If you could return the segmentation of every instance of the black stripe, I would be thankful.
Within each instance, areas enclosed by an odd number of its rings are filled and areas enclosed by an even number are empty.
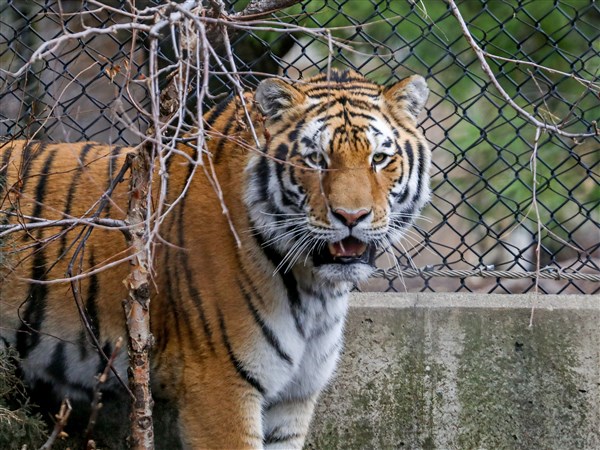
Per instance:
[[[276,166],[276,173],[280,188],[280,192],[283,204],[289,207],[296,207],[301,200],[299,196],[295,192],[285,189],[284,181],[283,179],[284,171],[290,167],[289,165],[285,163],[288,159],[289,151],[289,147],[285,144],[281,143],[275,151],[275,157],[279,160],[275,162]],[[291,197],[294,197],[296,200],[295,203]]]
[[[3,154],[2,156],[2,160],[0,163],[0,193],[2,193],[6,187],[8,172],[8,167],[12,152],[13,146],[4,146]]]
[[[185,311],[179,310],[183,306],[181,302],[182,297],[180,289],[181,279],[176,264],[172,264],[171,256],[172,250],[168,246],[165,252],[164,268],[166,266],[166,300],[171,314],[173,318],[174,330],[179,343],[183,342],[181,331],[181,320],[189,332],[189,336],[195,341],[197,337],[190,323],[190,319]],[[167,318],[163,318],[165,335],[163,337],[163,344],[165,349],[168,342],[169,332],[170,334]],[[170,228],[175,221],[171,221]],[[180,252],[185,250],[176,250]],[[181,355],[181,359],[185,356]]]
[[[364,104],[368,104],[369,109],[373,104],[367,100],[358,99],[355,97],[366,97],[371,100],[380,98],[382,93],[377,89],[363,89],[359,87],[352,87],[346,88],[334,87],[332,88],[318,88],[309,90],[306,95],[312,99],[321,99],[331,97],[337,93],[342,92],[349,95],[351,100],[357,100]]]
[[[195,281],[189,261],[189,256],[186,250],[179,250],[178,257],[180,266],[183,270],[188,293],[198,313],[208,345],[212,352],[215,352],[214,344],[212,338],[212,331],[204,308],[203,301]],[[184,196],[180,201],[179,212],[177,217],[178,225],[177,230],[178,246],[182,249],[186,249],[185,240],[185,232],[184,227],[185,223],[183,215],[185,210],[185,206],[188,196]],[[186,184],[193,171],[193,166],[191,163],[188,168],[188,173],[186,177]],[[194,149],[193,159],[195,160],[197,156],[197,149]]]
[[[13,212],[15,208],[13,206],[10,201],[5,209],[4,205],[4,201],[7,199],[4,193],[7,186],[8,180],[8,166],[12,155],[12,151],[14,147],[11,145],[6,145],[1,147],[3,150],[3,155],[2,160],[0,163],[0,208],[4,208],[6,214],[1,215],[4,217],[0,217],[0,224],[4,225],[9,223],[9,212]]]
[[[299,310],[301,307],[301,302],[298,289],[297,282],[291,270],[286,272],[279,271],[278,274],[281,278],[284,284],[297,331],[304,339],[306,336],[305,331],[300,321]],[[283,258],[272,246],[264,246],[265,242],[261,233],[254,233],[253,236],[259,248],[274,267],[274,269],[279,266]],[[250,220],[251,228],[255,228],[254,223]]]
[[[414,151],[411,143],[407,140],[404,147],[404,152],[408,157],[409,172],[414,166]]]
[[[304,147],[306,147],[314,151],[318,150],[318,145],[311,139],[305,136],[303,136],[300,142],[306,146]]]
[[[333,80],[313,83],[305,92],[312,97],[313,93],[328,92],[350,92],[359,95],[368,95],[367,93],[379,94],[381,90],[380,86],[371,83],[364,79],[356,78],[351,78],[353,79],[344,80],[340,82],[340,80]]]
[[[348,109],[345,105],[346,103],[346,99],[344,96],[340,101],[339,103],[342,105],[342,113],[344,120],[345,124],[350,124],[350,119]]]
[[[381,108],[378,105],[371,101],[361,99],[354,97],[348,97],[348,105],[359,110],[372,111],[376,111],[380,112]]]
[[[406,127],[400,123],[396,121],[393,123],[394,131],[394,135],[396,139],[398,138],[400,133],[397,131],[400,130],[405,134],[411,136],[416,139],[418,138],[416,132]]]
[[[64,217],[67,218],[71,213],[73,200],[77,188],[77,184],[83,172],[83,167],[85,166],[85,162],[88,152],[96,145],[93,143],[88,143],[82,147],[79,156],[79,160],[82,167],[78,167],[75,171],[68,190],[66,202],[63,213]],[[67,234],[65,231],[69,228],[68,224],[62,227],[63,233],[61,237],[61,243],[59,253],[61,255],[65,254],[67,245]]]
[[[162,322],[161,330],[157,338],[160,346],[157,350],[158,354],[164,352],[171,338],[171,333],[173,330],[179,347],[183,344],[182,331],[182,320],[184,326],[187,327],[189,339],[193,340],[193,345],[198,348],[200,347],[197,341],[197,336],[191,325],[189,316],[181,309],[182,305],[180,287],[181,280],[179,274],[177,262],[180,257],[175,253],[175,263],[173,264],[172,256],[173,252],[172,248],[167,244],[164,251],[163,266],[165,273],[165,294],[164,301],[167,309],[172,318],[170,323],[165,311],[165,316],[160,318]],[[175,221],[175,214],[168,217],[170,217],[166,230],[166,235],[171,237],[173,228]],[[183,353],[179,355],[182,362],[185,358]],[[162,359],[158,359],[158,363],[157,370],[160,366]]]
[[[258,162],[255,170],[255,174],[254,178],[258,185],[258,189],[260,201],[265,202],[269,201],[269,188],[270,171],[268,159],[266,156],[260,158]]]
[[[117,162],[122,151],[126,147],[118,146],[113,148],[108,156],[109,160],[108,166],[107,179],[106,189],[108,190],[113,183],[113,179],[119,172],[115,166]],[[105,206],[104,211],[105,217],[110,217],[110,210],[112,205],[112,201],[108,201]]]
[[[16,347],[21,359],[25,359],[33,348],[39,343],[40,337],[39,331],[44,320],[47,298],[47,285],[32,283],[29,288],[25,310],[21,318],[23,322],[17,333],[17,338]],[[44,280],[46,275],[45,266],[46,262],[43,250],[36,247],[33,263],[31,279]]]
[[[295,200],[294,206],[302,208],[304,206],[306,199],[306,192],[304,188],[299,184],[295,174],[296,174],[295,170],[290,167],[288,171],[288,175],[291,183],[296,187],[297,187],[300,192],[300,194],[293,191],[286,191],[287,196],[292,196]]]
[[[265,445],[270,444],[288,442],[286,441],[294,440],[302,438],[302,435],[300,434],[295,433],[286,435],[279,435],[275,436],[274,433],[272,433],[265,437],[264,442]]]
[[[396,203],[399,205],[405,202],[408,197],[409,193],[409,186],[407,185],[403,192],[396,194],[397,198]]]
[[[369,114],[363,112],[355,111],[349,111],[348,113],[346,108],[342,108],[338,113],[327,115],[325,116],[325,120],[330,121],[331,119],[343,117],[345,120],[350,121],[347,118],[348,114],[354,118],[362,118],[367,120],[372,121],[376,119],[375,117]],[[356,129],[356,126],[352,127]],[[374,107],[370,109],[375,109]]]
[[[171,168],[173,164],[173,161],[176,156],[172,154],[168,158],[165,164],[166,175],[171,173]],[[171,195],[171,191],[170,191],[172,184],[168,178],[167,179],[166,194],[166,198],[171,198],[170,193]]]
[[[414,198],[418,198],[422,195],[424,182],[425,184],[429,178],[425,172],[426,168],[424,163],[425,159],[425,148],[420,141],[417,145],[417,153],[416,158],[418,162],[419,166],[418,176],[419,178]]]
[[[245,369],[242,364],[237,358],[232,349],[227,333],[223,315],[219,307],[217,310],[219,319],[219,323],[224,346],[225,346],[229,358],[237,373],[246,381],[259,392],[264,395],[265,391],[264,387],[260,383],[260,382]]]
[[[123,146],[115,146],[107,156],[109,159],[107,178],[108,181],[107,186],[111,185],[114,178],[118,171],[115,165],[118,160],[121,153],[124,148]]]
[[[404,174],[410,181],[412,170],[414,163],[414,153],[413,148],[409,140],[405,142],[404,149],[404,153],[407,157],[408,163],[408,170],[406,174]],[[401,204],[405,202],[410,194],[410,188],[408,184],[407,184],[406,188],[402,194],[397,200],[397,204]]]
[[[102,350],[103,356],[102,354],[98,354],[99,360],[98,367],[97,365],[96,373],[102,373],[105,369],[108,362],[104,359],[103,355],[105,355],[109,359],[112,355],[113,350],[112,346],[109,342],[105,342],[104,347],[103,345]]]
[[[79,356],[81,360],[83,360],[87,358],[88,352],[88,348],[87,346],[88,342],[86,338],[86,333],[82,328],[78,334],[77,343],[79,350]]]
[[[288,158],[289,148],[285,143],[281,143],[276,149],[275,152],[275,156],[279,161],[283,162],[287,161]],[[277,165],[284,165],[278,162],[279,164]]]
[[[165,300],[173,319],[176,334],[178,339],[178,343],[181,343],[181,336],[178,311],[174,303],[174,293],[171,272],[168,261],[169,261],[169,250],[165,249],[165,257],[163,263],[163,267],[165,270],[166,275],[165,284]],[[166,349],[170,336],[170,329],[167,317],[159,317],[162,322],[161,332],[157,339],[160,346],[160,353],[163,353]]]
[[[47,299],[46,298],[48,291],[47,286],[42,284],[32,283],[30,285],[26,303],[26,307],[22,318],[23,322],[17,334],[17,349],[22,359],[25,358],[29,353],[39,342],[40,338],[39,331],[45,317],[45,312]],[[48,156],[45,161],[35,192],[35,198],[37,202],[34,208],[33,216],[38,217],[42,213],[48,175],[57,150],[53,150]],[[37,243],[34,249],[31,278],[35,280],[45,280],[47,275],[45,254],[41,243]],[[40,229],[37,234],[38,240],[42,238],[44,230]]]
[[[21,179],[21,191],[23,191],[23,188],[28,180],[27,173],[31,165],[32,156],[31,151],[32,153],[32,145],[34,145],[34,141],[30,141],[24,146],[21,151],[21,158],[18,170],[18,175]],[[37,154],[39,155],[39,151]]]
[[[47,371],[50,376],[54,378],[55,381],[62,383],[66,383],[66,362],[65,343],[59,342],[55,347],[51,357],[51,361],[47,368]]]
[[[189,262],[189,258],[185,250],[179,251],[179,254],[181,267],[183,268],[186,284],[188,288],[188,293],[198,313],[207,342],[212,352],[215,352],[214,344],[212,340],[212,331],[206,315],[202,298],[199,289],[197,288]],[[180,239],[180,246],[183,246],[183,240]]]
[[[323,72],[310,79],[312,83],[325,82],[344,82],[357,81],[367,83],[366,79],[356,72],[348,69],[342,70],[334,69],[328,72]]]
[[[313,118],[319,117],[321,121],[328,121],[334,118],[338,118],[343,117],[344,113],[342,110],[333,114],[330,113],[330,110],[334,109],[339,103],[334,101],[330,102],[318,103],[308,106],[304,112],[304,116],[307,117],[310,113]],[[353,112],[352,115],[358,117],[362,117],[372,121],[374,117],[361,112]],[[327,112],[329,114],[322,115]]]
[[[174,273],[171,272],[171,247],[167,244],[164,248],[162,266],[164,270],[165,278],[165,296],[164,300],[174,321],[175,329],[179,345],[181,342],[181,337],[179,323],[179,316],[177,308],[175,304],[175,299],[174,286],[178,286],[179,280],[178,273],[175,269]],[[156,338],[159,345],[157,352],[162,354],[166,349],[170,335],[170,331],[167,318],[160,314],[162,323],[161,331]],[[166,227],[166,236],[171,236],[172,229],[174,224],[174,219],[169,215],[169,221]],[[168,165],[172,161],[173,157],[170,157],[167,163]],[[170,198],[168,189],[167,191],[167,202]],[[160,365],[160,357],[158,360]]]
[[[329,321],[320,327],[312,331],[312,332],[309,338],[312,340],[316,339],[326,334],[327,333],[342,320],[342,317],[338,316],[336,316],[333,321]]]
[[[25,191],[25,187],[30,178],[28,173],[32,170],[33,163],[38,157],[45,153],[46,149],[52,144],[45,142],[47,143],[40,143],[36,151],[32,153],[32,143],[25,146],[22,152],[21,169],[19,175],[22,180],[20,187],[20,191],[23,192]]]
[[[219,138],[215,148],[212,152],[213,157],[213,161],[215,164],[219,164],[223,156],[223,151],[226,144],[228,142],[229,134],[235,126],[237,131],[238,122],[236,116],[236,110],[234,107],[229,118],[227,118],[227,122],[224,128],[219,130],[223,135],[223,137]]]
[[[48,156],[45,161],[41,172],[39,175],[39,180],[35,192],[35,197],[36,203],[34,207],[33,214],[31,214],[35,217],[39,217],[41,215],[44,205],[44,200],[46,189],[47,184],[50,173],[50,169],[53,161],[56,155],[56,149],[54,149]],[[41,232],[40,235],[41,238]]]
[[[319,106],[319,104],[309,106],[309,110],[305,110],[305,112],[299,120],[295,124],[295,128],[288,132],[288,141],[293,142],[297,141],[299,132],[303,127],[309,117],[308,113],[310,109],[313,109]],[[315,134],[315,136],[325,128],[324,119],[322,118],[316,119],[321,125],[319,129]],[[284,128],[288,129],[289,125]]]
[[[293,362],[291,357],[283,349],[277,337],[271,328],[266,324],[253,304],[251,296],[242,285],[238,279],[238,286],[255,321],[259,327],[265,339],[276,352],[280,358],[284,360],[291,365]]]
[[[231,102],[233,98],[233,94],[229,94],[225,99],[220,102],[209,111],[206,114],[204,118],[206,124],[212,127],[214,124],[223,113]]]

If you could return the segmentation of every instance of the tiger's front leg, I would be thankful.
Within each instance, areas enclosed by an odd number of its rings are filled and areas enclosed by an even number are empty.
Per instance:
[[[264,445],[265,450],[286,449],[302,449],[307,435],[317,396],[302,400],[292,400],[279,402],[267,407],[264,413]]]
[[[184,448],[193,450],[206,449],[261,449],[263,445],[262,420],[261,412],[263,397],[259,392],[245,381],[236,377],[229,376],[216,372],[211,376],[207,374],[192,373],[184,379],[183,388],[179,396],[179,416],[180,432]]]

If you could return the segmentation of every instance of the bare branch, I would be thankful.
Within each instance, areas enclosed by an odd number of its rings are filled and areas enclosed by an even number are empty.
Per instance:
[[[130,261],[134,258],[131,254],[127,256],[119,259],[108,263],[103,263],[96,269],[83,272],[77,275],[70,276],[63,278],[54,278],[50,280],[43,280],[35,279],[24,277],[20,278],[20,279],[29,283],[46,285],[61,284],[65,283],[84,279],[96,274],[100,273],[122,264],[126,262]]]
[[[528,61],[521,60],[508,58],[493,54],[486,51],[482,49],[482,53],[489,58],[513,63],[517,65],[525,65],[534,67],[538,69],[552,73],[558,74],[567,77],[572,78],[582,84],[589,87],[593,91],[600,92],[600,83],[598,82],[590,81],[575,75],[574,74],[561,71]]]
[[[128,227],[125,221],[114,219],[95,217],[96,218],[85,219],[85,218],[53,220],[46,220],[37,218],[37,222],[10,224],[0,224],[0,230],[5,230],[0,233],[0,237],[3,237],[9,234],[17,232],[42,228],[60,227],[73,225],[90,226],[105,229],[127,229]],[[0,210],[1,213],[9,215],[11,213]]]
[[[149,26],[136,23],[127,23],[123,24],[117,24],[104,28],[90,28],[80,32],[67,34],[45,42],[38,47],[26,63],[16,72],[12,72],[0,69],[6,76],[18,78],[24,75],[24,74],[34,62],[45,58],[55,52],[65,43],[72,40],[77,40],[96,35],[109,34],[115,34],[122,30],[130,31],[134,29],[148,32],[151,30]]]
[[[264,16],[292,6],[300,2],[300,0],[251,0],[245,8],[239,13],[229,16],[239,20],[260,18]]]
[[[537,170],[538,150],[538,146],[541,135],[541,129],[538,127],[535,134],[533,151],[530,160],[530,167],[533,175],[532,184],[532,206],[534,209],[536,214],[537,232],[537,242],[535,251],[536,257],[536,274],[534,291],[537,295],[539,292],[539,278],[541,264],[542,226],[542,220],[539,209],[539,204],[537,198]],[[533,327],[534,310],[534,306],[532,306],[530,317],[529,327]]]
[[[153,403],[150,387],[150,351],[153,344],[153,337],[150,330],[150,276],[149,271],[151,254],[146,252],[149,226],[146,220],[147,216],[147,199],[151,191],[151,146],[146,146],[146,150],[142,149],[132,158],[132,175],[130,187],[130,198],[127,221],[135,227],[132,233],[128,233],[128,243],[133,250],[133,257],[130,274],[125,281],[129,291],[128,299],[124,303],[129,339],[130,361],[130,385],[135,397],[132,403],[131,418],[131,448],[135,450],[146,450],[154,448],[152,411]]]
[[[72,408],[69,400],[65,398],[62,402],[60,408],[59,412],[55,416],[56,419],[55,426],[52,433],[42,447],[40,447],[40,450],[50,450],[55,443],[56,439],[66,437],[66,432],[65,434],[64,429],[67,424]]]
[[[103,405],[101,402],[102,398],[101,387],[106,382],[113,367],[115,361],[122,348],[123,340],[120,336],[115,343],[114,349],[108,360],[103,372],[98,375],[96,384],[94,388],[94,392],[91,407],[91,412],[85,432],[85,438],[87,449],[95,448],[95,444],[92,440],[92,433],[96,423],[99,412]]]

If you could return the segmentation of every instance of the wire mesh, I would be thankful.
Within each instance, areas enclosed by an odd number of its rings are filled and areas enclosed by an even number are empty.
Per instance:
[[[491,84],[446,3],[435,1],[350,0],[320,1],[312,0],[272,15],[278,21],[300,27],[328,29],[332,36],[350,45],[333,46],[309,33],[266,30],[232,33],[232,50],[242,82],[250,89],[266,74],[277,74],[295,79],[308,77],[331,66],[352,68],[377,82],[388,83],[415,72],[427,77],[432,93],[420,124],[433,149],[432,202],[405,241],[396,248],[397,258],[380,255],[378,276],[360,289],[392,291],[440,291],[600,293],[600,137],[578,141],[543,132],[536,146],[536,128],[516,113]],[[573,133],[595,132],[600,114],[598,83],[600,68],[600,6],[592,0],[546,2],[518,0],[507,2],[457,2],[470,30],[483,50],[500,58],[487,58],[499,82],[516,103],[544,122],[558,124]],[[147,94],[143,76],[147,73],[148,51],[143,36],[121,33],[81,38],[54,49],[52,57],[36,61],[22,78],[14,79],[0,71],[0,136],[11,138],[26,137],[59,141],[93,140],[110,143],[138,144],[146,128]],[[40,43],[67,32],[78,32],[89,26],[100,27],[128,19],[117,11],[128,8],[125,1],[103,2],[115,9],[101,9],[96,2],[0,1],[0,68],[14,72],[28,60]],[[231,89],[225,78],[213,74],[210,86],[214,101]],[[173,51],[167,38],[161,45],[161,63],[168,66]],[[227,1],[226,12],[239,11],[248,1]],[[135,82],[127,83],[121,72],[131,68]],[[160,1],[137,2],[138,7]]]

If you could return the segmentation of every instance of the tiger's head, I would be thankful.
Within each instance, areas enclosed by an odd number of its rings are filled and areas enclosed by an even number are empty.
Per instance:
[[[313,267],[314,275],[327,280],[358,282],[372,274],[376,252],[398,241],[429,198],[429,176],[430,154],[425,138],[417,127],[417,117],[426,102],[429,91],[422,76],[411,76],[388,88],[372,83],[357,73],[332,71],[329,77],[323,74],[303,82],[291,84],[278,79],[267,79],[260,83],[255,94],[255,101],[265,118],[263,155],[253,155],[248,167],[249,182],[245,200],[249,208],[252,225],[260,237],[262,247],[268,247],[282,255],[278,270],[287,271],[296,264]]]

